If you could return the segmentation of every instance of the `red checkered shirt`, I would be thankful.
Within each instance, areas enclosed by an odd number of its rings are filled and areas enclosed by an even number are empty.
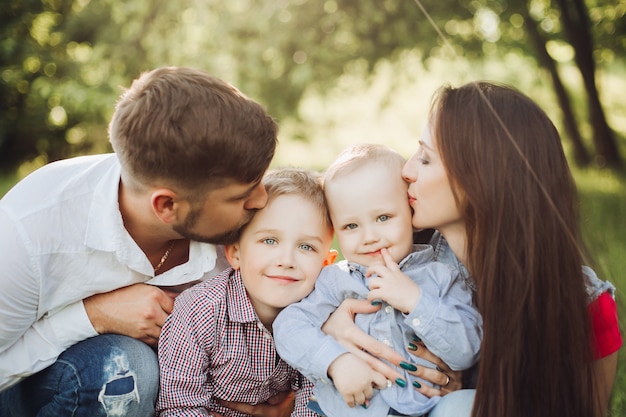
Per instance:
[[[249,300],[239,272],[228,269],[217,276],[188,289],[176,298],[174,309],[164,324],[158,346],[160,373],[160,391],[157,403],[157,416],[207,416],[214,412],[230,417],[242,417],[246,415],[217,404],[217,399],[255,404],[262,403],[278,392],[296,389],[296,405],[292,417],[315,417],[315,413],[306,407],[311,391],[311,384],[277,355],[272,335],[259,320]]]

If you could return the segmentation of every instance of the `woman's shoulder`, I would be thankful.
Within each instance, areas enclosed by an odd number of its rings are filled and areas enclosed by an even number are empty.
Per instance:
[[[611,282],[602,280],[599,278],[593,269],[587,266],[582,266],[583,272],[585,278],[585,282],[587,294],[589,302],[592,302],[597,299],[600,295],[605,293],[609,293],[613,296],[615,292],[615,286]]]

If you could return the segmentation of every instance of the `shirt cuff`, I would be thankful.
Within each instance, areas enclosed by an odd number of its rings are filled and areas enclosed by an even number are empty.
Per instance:
[[[88,317],[82,300],[69,305],[49,316],[48,319],[49,324],[54,333],[58,345],[67,348],[81,341],[91,337],[97,336],[98,334]]]

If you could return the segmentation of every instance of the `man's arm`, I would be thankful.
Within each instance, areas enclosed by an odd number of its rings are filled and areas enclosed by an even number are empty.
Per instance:
[[[74,303],[52,313],[41,316],[39,301],[41,297],[41,284],[34,270],[35,266],[14,223],[4,211],[0,210],[0,253],[2,257],[2,268],[0,272],[0,344],[0,390],[7,388],[23,378],[41,370],[53,363],[61,352],[76,342],[95,335],[95,331],[88,319],[81,302]]]

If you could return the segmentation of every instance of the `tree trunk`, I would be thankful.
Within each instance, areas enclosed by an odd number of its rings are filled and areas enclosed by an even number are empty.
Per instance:
[[[600,101],[595,78],[595,63],[593,57],[593,43],[591,35],[588,12],[583,0],[556,0],[561,10],[563,27],[565,36],[575,50],[575,61],[581,73],[587,94],[590,119],[593,130],[593,139],[599,159],[598,164],[620,169],[623,164],[615,139],[614,134],[608,124]]]
[[[557,65],[547,51],[545,38],[540,33],[537,22],[533,18],[529,16],[527,7],[523,13],[525,26],[535,49],[537,54],[536,56],[540,66],[548,70],[551,76],[555,92],[562,112],[564,128],[573,145],[574,158],[575,164],[581,167],[586,166],[591,162],[591,158],[584,144],[577,125],[575,116],[571,106],[571,102],[558,72]]]

